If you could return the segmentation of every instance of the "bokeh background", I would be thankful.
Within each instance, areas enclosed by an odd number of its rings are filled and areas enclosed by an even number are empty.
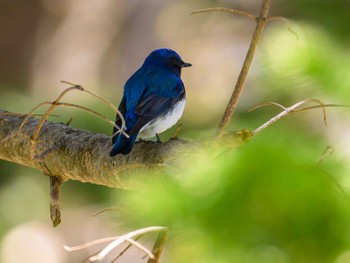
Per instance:
[[[198,159],[198,165],[190,167],[179,183],[156,184],[137,193],[75,182],[68,182],[62,186],[63,222],[58,228],[52,229],[49,219],[49,181],[37,171],[0,160],[0,262],[81,262],[99,248],[70,253],[63,250],[62,244],[75,245],[103,237],[118,235],[137,228],[160,224],[173,226],[163,262],[216,262],[350,262],[349,189],[350,126],[349,109],[344,107],[327,109],[328,128],[324,126],[321,109],[296,114],[287,117],[257,136],[253,141],[235,151],[230,151],[213,161]],[[172,48],[194,66],[183,71],[183,78],[187,92],[187,104],[182,120],[181,138],[198,139],[213,135],[230,96],[246,53],[255,24],[249,19],[225,13],[208,13],[191,16],[193,10],[217,6],[236,8],[257,14],[261,5],[261,0],[242,1],[154,0],[17,0],[13,1],[0,1],[0,109],[26,114],[39,102],[55,99],[66,86],[59,81],[64,80],[79,84],[118,104],[126,81],[152,50],[162,47]],[[251,112],[246,111],[259,104],[274,101],[287,106],[304,99],[315,98],[327,103],[349,104],[350,92],[350,36],[348,18],[350,4],[349,0],[273,0],[270,15],[288,17],[289,23],[276,19],[267,26],[260,44],[243,93],[229,129],[247,128],[253,130],[280,111],[274,107],[267,107]],[[51,117],[51,121],[66,122],[72,117],[71,126],[111,135],[111,127],[88,113],[63,107],[55,112],[60,117]],[[75,91],[68,95],[65,101],[87,106],[114,120],[113,111],[88,95]],[[117,262],[146,262],[141,252],[133,248]],[[334,153],[318,163],[323,151],[329,145],[334,147]],[[174,129],[161,135],[164,141],[173,134]],[[111,206],[113,210],[94,216],[98,212]],[[152,235],[145,244],[152,245]],[[117,251],[106,262],[117,256]]]

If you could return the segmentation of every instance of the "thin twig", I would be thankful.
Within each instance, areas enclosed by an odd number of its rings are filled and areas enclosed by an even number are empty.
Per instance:
[[[342,107],[349,108],[350,106],[350,105],[342,104],[324,104],[320,105],[316,105],[302,108],[294,110],[296,111],[294,112],[299,112],[308,110],[313,109],[321,108],[336,107]]]
[[[125,132],[123,128],[121,128],[125,126],[125,121],[122,115],[118,109],[111,103],[107,100],[94,93],[83,88],[82,86],[71,83],[70,82],[62,81],[63,83],[73,85],[62,92],[57,98],[57,99],[52,102],[43,102],[39,104],[32,109],[29,114],[28,113],[20,126],[17,135],[21,132],[24,126],[35,110],[44,105],[50,105],[50,106],[40,120],[35,130],[33,135],[30,139],[31,146],[30,149],[30,158],[33,159],[34,157],[35,146],[37,142],[37,138],[41,129],[43,125],[46,120],[57,106],[62,106],[73,107],[81,109],[91,113],[97,116],[113,126],[118,129],[116,133],[122,132],[124,136],[129,137]],[[103,102],[109,106],[120,116],[122,123],[122,127],[119,127],[113,122],[104,116],[92,110],[85,107],[74,104],[58,102],[63,98],[64,95],[73,90],[79,90],[87,93],[95,97]]]
[[[325,104],[319,100],[315,99],[310,99],[309,102],[316,102],[318,105],[317,106],[321,107],[323,111],[324,121],[325,126],[329,126],[327,124],[327,116],[325,106],[324,106]]]
[[[333,175],[324,170],[322,170],[323,174],[324,172],[325,174],[326,175],[332,180],[342,193],[347,200],[349,201],[349,197],[347,193],[347,190],[346,192],[340,183],[339,183]]]
[[[116,210],[116,208],[112,207],[108,208],[105,208],[97,212],[93,215],[95,217],[105,212]]]
[[[116,262],[132,245],[131,243],[129,244],[128,245],[128,246],[123,249],[118,256],[114,258],[111,262],[112,263]],[[134,239],[136,241],[142,237],[144,235],[141,235],[137,237]]]
[[[260,104],[248,110],[248,112],[250,112],[254,110],[259,109],[259,108],[267,106],[272,105],[282,108],[284,111],[286,108],[284,106],[278,103],[274,102],[269,102],[261,104]]]
[[[121,128],[124,128],[125,126],[125,120],[123,115],[119,110],[118,108],[114,106],[115,105],[106,99],[91,91],[87,90],[81,86],[67,81],[64,81],[64,80],[60,82],[62,83],[70,85],[77,86],[81,87],[81,91],[85,92],[91,95],[104,103],[111,108],[117,113],[120,118],[122,123]],[[127,135],[123,133],[125,136]]]
[[[270,8],[271,0],[263,0],[262,6],[260,11],[259,16],[256,20],[257,21],[256,25],[249,48],[246,55],[245,60],[240,73],[236,84],[233,92],[218,127],[216,139],[220,140],[223,134],[225,129],[229,123],[230,119],[231,119],[237,104],[238,100],[243,89],[245,84],[250,67],[260,39],[267,20],[269,8]]]
[[[99,253],[95,256],[90,257],[89,260],[92,261],[96,261],[101,260],[108,254],[117,247],[129,239],[141,235],[152,232],[161,231],[163,231],[167,229],[166,227],[156,226],[152,226],[154,227],[149,227],[130,232],[120,237],[112,242],[108,245]]]
[[[254,20],[254,21],[258,19],[257,17],[247,12],[241,10],[226,8],[219,7],[215,7],[213,8],[209,8],[197,10],[195,10],[190,14],[193,15],[200,13],[203,13],[216,11],[220,11],[232,13],[244,16]]]
[[[165,244],[166,244],[168,236],[168,231],[166,230],[159,232],[157,239],[153,247],[152,252],[155,257],[156,258],[152,259],[150,258],[147,263],[159,263],[160,257],[162,252],[163,252]]]
[[[318,160],[317,162],[318,164],[327,156],[328,156],[332,155],[334,151],[334,147],[330,145],[326,146],[321,156]]]
[[[48,109],[40,120],[38,124],[30,141],[32,147],[30,149],[30,158],[32,159],[34,158],[34,154],[35,144],[37,140],[38,135],[44,123],[48,117],[51,113],[57,106],[56,104],[60,101],[65,94],[73,90],[81,89],[81,87],[79,86],[74,86],[66,89],[61,93]],[[27,116],[22,123],[19,129],[20,132],[21,130],[29,118],[29,116]],[[35,107],[32,110],[29,114],[32,114],[34,110],[35,110],[40,106],[44,104],[40,104]]]
[[[327,126],[326,115],[325,107],[350,107],[350,105],[334,104],[325,104],[319,100],[315,99],[309,99],[305,101],[308,102],[315,102],[319,104],[317,105],[311,106],[298,109],[296,109],[292,112],[299,112],[309,110],[311,109],[322,108],[324,115],[324,120],[325,126]],[[287,108],[278,103],[274,102],[267,102],[253,107],[247,111],[250,112],[259,108],[271,105],[277,106],[283,109],[284,110]]]
[[[28,113],[20,126],[18,132],[19,133],[21,132],[24,126],[28,120],[32,115],[33,112],[41,106],[46,104],[48,103],[44,102],[37,105]],[[71,91],[74,90],[78,89],[78,87],[76,86],[72,87],[70,87],[64,90],[57,98],[54,102],[58,102],[66,93]],[[43,116],[44,118],[47,115],[47,111]]]
[[[299,37],[297,33],[292,29],[290,20],[284,17],[280,16],[271,16],[267,18],[267,22],[273,21],[276,20],[280,20],[284,22],[287,26],[288,31],[295,35],[296,39],[299,40]]]
[[[86,107],[75,104],[62,102],[58,102],[54,104],[58,105],[56,106],[70,107],[80,109],[90,113],[100,118],[106,122],[107,123],[114,127],[118,130],[116,133],[116,134],[121,133],[128,138],[129,138],[129,135],[112,121],[103,115],[97,112]],[[43,102],[42,105],[45,104],[51,105],[55,102]]]
[[[115,259],[114,259],[110,262],[114,262],[116,260],[126,252],[132,245],[136,247],[140,250],[144,252],[149,258],[154,259],[155,257],[150,250],[149,250],[144,246],[138,242],[136,241],[143,235],[139,235],[139,236],[134,239],[136,240],[134,240],[130,238],[127,238],[124,240],[130,243]],[[121,237],[115,236],[117,237],[109,237],[96,240],[78,246],[72,247],[71,247],[64,245],[64,249],[70,252],[80,250],[99,244],[107,242],[114,241]],[[88,259],[89,262],[92,259]],[[94,255],[95,257],[98,253]]]
[[[299,102],[295,104],[290,107],[286,108],[276,103],[268,103],[258,106],[260,107],[268,105],[278,105],[285,109],[280,113],[256,129],[252,132],[254,135],[260,132],[274,123],[283,117],[296,112],[299,112],[306,109],[307,108],[299,109],[297,108],[306,103],[313,102],[318,103],[318,105],[317,106],[307,107],[310,108],[322,108],[324,116],[324,122],[327,127],[327,120],[326,109],[325,111],[326,104],[316,99],[308,99]],[[252,108],[256,110],[257,107]]]
[[[350,105],[340,104],[325,104],[321,103],[323,104],[311,106],[298,109],[294,109],[296,110],[293,112],[300,112],[309,110],[313,109],[322,108],[324,113],[324,122],[327,127],[326,113],[325,108],[332,107],[344,107],[349,108],[350,106]]]
[[[150,250],[149,250],[141,244],[138,242],[130,238],[126,238],[126,241],[138,248],[140,250],[144,252],[149,258],[153,260],[154,258],[155,260],[155,257]]]
[[[72,246],[63,245],[63,247],[65,250],[70,252],[84,249],[95,245],[107,242],[110,242],[115,240],[119,238],[119,236],[115,236],[111,237],[108,237],[95,240],[92,241],[81,245],[70,247]]]

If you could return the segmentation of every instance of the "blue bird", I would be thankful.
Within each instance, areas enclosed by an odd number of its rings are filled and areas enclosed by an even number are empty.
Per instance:
[[[143,139],[153,137],[166,130],[173,126],[181,118],[185,104],[185,87],[180,77],[182,68],[191,66],[191,64],[184,62],[176,52],[170,49],[156,49],[145,60],[142,66],[129,78],[124,87],[124,93],[119,108],[125,120],[125,127],[122,127],[129,136],[129,139],[121,133],[114,135],[112,141],[114,145],[109,156],[113,156],[121,153],[125,155],[129,153],[132,149],[137,136]],[[116,123],[120,128],[122,124],[120,117],[117,114]],[[117,131],[114,127],[113,134]]]

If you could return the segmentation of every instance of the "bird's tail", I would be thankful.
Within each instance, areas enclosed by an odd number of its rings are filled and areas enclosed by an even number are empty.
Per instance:
[[[136,133],[128,138],[123,135],[124,134],[119,134],[118,138],[111,151],[110,154],[111,157],[121,153],[125,155],[129,153],[132,149],[136,139],[137,135]]]

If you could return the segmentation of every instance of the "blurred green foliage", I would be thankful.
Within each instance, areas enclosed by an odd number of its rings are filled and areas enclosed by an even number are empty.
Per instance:
[[[297,20],[308,21],[308,23],[316,25],[321,27],[328,31],[329,34],[332,34],[337,42],[350,42],[348,27],[343,23],[348,15],[350,7],[350,2],[347,0],[325,0],[321,1],[315,0],[283,0],[281,1],[275,1],[272,3],[278,5],[279,12],[283,13],[285,17],[292,17]]]
[[[293,33],[286,30],[286,25],[282,25],[275,27],[268,32],[268,40],[263,43],[263,53],[261,63],[262,71],[260,72],[261,76],[261,80],[265,80],[265,86],[271,85],[274,89],[279,89],[279,96],[283,94],[291,98],[302,97],[331,98],[346,104],[349,95],[350,77],[348,73],[350,68],[350,53],[348,46],[334,40],[334,36],[318,26],[304,23],[292,23],[289,26]]]
[[[169,255],[165,262],[179,262],[185,258],[191,258],[193,262],[331,262],[345,249],[349,246],[349,199],[337,182],[344,175],[344,165],[332,158],[317,164],[322,147],[318,140],[298,141],[299,134],[283,133],[271,131],[257,137],[247,144],[220,157],[210,161],[207,157],[200,158],[190,166],[177,182],[161,180],[151,185],[145,185],[136,191],[131,191],[124,195],[120,202],[125,208],[118,212],[122,212],[121,218],[128,218],[128,225],[135,228],[152,225],[170,225]]]

